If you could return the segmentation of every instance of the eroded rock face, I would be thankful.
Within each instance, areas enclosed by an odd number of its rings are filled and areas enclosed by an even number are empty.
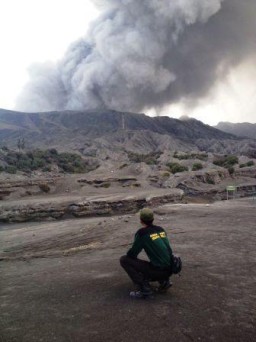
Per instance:
[[[123,187],[131,186],[135,186],[139,184],[137,181],[137,178],[133,177],[116,177],[118,178],[112,177],[105,177],[107,178],[97,179],[99,178],[93,179],[88,179],[84,178],[78,179],[78,183],[86,184],[95,186],[96,187],[106,187],[110,186],[111,183],[116,183],[122,186]]]
[[[18,222],[37,221],[57,219],[62,219],[70,217],[85,217],[105,215],[111,215],[129,213],[134,213],[145,206],[155,206],[164,203],[180,202],[183,197],[183,191],[179,189],[172,189],[167,193],[152,195],[148,192],[132,196],[120,196],[117,198],[98,199],[84,200],[78,199],[74,201],[61,200],[49,202],[43,201],[39,201],[36,203],[30,201],[22,204],[17,203],[13,204],[6,204],[1,207],[0,212],[0,222]]]
[[[47,189],[46,193],[47,192],[49,192],[52,186],[56,185],[56,179],[52,178],[46,178],[44,179],[34,179],[28,180],[30,179],[23,180],[13,181],[15,180],[7,181],[9,180],[1,181],[0,184],[0,200],[4,200],[7,199],[13,195],[15,195],[18,197],[22,197],[32,195],[36,195],[46,191],[43,189]]]
[[[241,176],[245,177],[256,178],[256,167],[244,167],[246,168],[242,168],[235,171],[235,175],[238,177]]]

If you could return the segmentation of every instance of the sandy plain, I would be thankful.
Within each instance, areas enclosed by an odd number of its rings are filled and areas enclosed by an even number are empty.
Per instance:
[[[74,219],[69,219],[53,222],[35,222],[15,224],[2,224],[0,230],[1,309],[0,342],[77,341],[97,342],[102,341],[219,341],[254,341],[256,330],[256,251],[256,201],[251,198],[245,198],[211,203],[169,204],[155,208],[155,222],[166,229],[175,254],[181,255],[183,262],[182,276],[173,276],[173,287],[164,295],[157,295],[152,300],[133,300],[129,298],[129,291],[134,287],[119,265],[120,256],[125,254],[133,239],[133,235],[140,226],[137,213],[128,215]]]

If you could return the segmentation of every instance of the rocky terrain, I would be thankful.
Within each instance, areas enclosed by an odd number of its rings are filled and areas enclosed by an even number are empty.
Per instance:
[[[166,171],[159,171],[141,162],[132,167],[127,167],[132,175],[128,176],[121,175],[128,170],[111,170],[105,169],[104,175],[100,169],[84,175],[62,175],[47,178],[43,175],[35,177],[15,176],[16,179],[5,179],[0,182],[1,196],[0,219],[1,223],[67,219],[72,218],[100,216],[109,216],[128,213],[134,213],[146,206],[155,206],[165,203],[183,203],[197,201],[205,201],[209,203],[213,201],[227,199],[226,186],[232,185],[237,187],[236,197],[242,197],[251,196],[256,190],[256,166],[239,169],[231,176],[227,170],[204,170],[183,172],[172,175]],[[6,174],[1,174],[3,179]]]
[[[256,168],[254,160],[250,160],[251,166],[239,166],[249,164],[236,164],[227,168],[216,165],[211,162],[211,156],[207,156],[207,160],[201,163],[188,159],[180,160],[177,155],[172,159],[180,162],[172,162],[169,166],[161,162],[149,165],[144,162],[132,163],[124,165],[120,162],[108,161],[95,170],[82,174],[75,174],[35,171],[29,174],[20,171],[15,174],[1,173],[0,180],[0,223],[65,219],[70,218],[112,215],[128,213],[133,213],[145,206],[154,206],[170,202],[175,203],[207,199],[207,201],[222,200],[226,198],[226,186],[231,185],[238,187],[236,196],[242,197],[251,196],[256,189]],[[200,166],[198,170],[192,171],[193,165]],[[178,167],[182,172],[175,171],[173,167]],[[241,157],[241,161],[247,161],[246,157]]]
[[[82,112],[72,112],[24,113],[0,110],[0,198],[2,205],[0,220],[8,222],[8,220],[24,220],[39,217],[59,218],[75,214],[69,207],[71,200],[66,202],[65,198],[76,198],[76,204],[91,196],[109,196],[117,193],[125,198],[127,193],[134,193],[136,189],[145,194],[162,190],[171,192],[176,189],[182,190],[184,196],[211,196],[213,200],[225,198],[226,185],[233,184],[253,186],[255,182],[256,140],[240,138],[206,125],[199,121],[185,117],[180,120],[164,117],[149,117],[143,114],[123,113],[112,111]],[[40,200],[52,199],[51,213],[45,213],[45,208],[39,204]],[[16,213],[15,219],[6,209],[10,201],[19,201],[19,209],[15,203],[12,210]],[[26,216],[25,211],[33,213]],[[34,197],[39,202],[35,204]],[[20,211],[23,218],[19,217]]]
[[[207,199],[207,201],[222,200],[226,198],[226,186],[231,185],[238,187],[236,196],[242,197],[251,196],[256,189],[256,160],[243,156],[238,157],[209,154],[197,154],[171,153],[155,155],[142,155],[132,154],[131,159],[117,160],[108,159],[101,161],[99,167],[86,173],[67,173],[59,172],[56,165],[51,166],[52,170],[45,172],[40,170],[30,171],[17,171],[14,175],[4,171],[0,173],[0,222],[6,223],[11,222],[20,222],[65,219],[70,218],[112,215],[128,213],[133,213],[145,206],[154,206],[169,202],[190,202],[196,199]]]

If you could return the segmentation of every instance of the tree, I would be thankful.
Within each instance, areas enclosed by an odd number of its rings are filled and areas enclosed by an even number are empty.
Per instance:
[[[17,144],[17,146],[20,152],[21,148],[23,150],[25,147],[25,139],[23,138],[19,138]]]

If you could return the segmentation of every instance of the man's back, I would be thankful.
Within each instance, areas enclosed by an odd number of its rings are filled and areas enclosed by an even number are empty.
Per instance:
[[[146,227],[139,229],[135,235],[135,239],[132,248],[128,251],[127,255],[131,257],[136,258],[142,249],[144,249],[148,257],[153,265],[160,267],[166,267],[170,266],[171,260],[172,251],[165,231],[162,227],[153,225],[151,225]]]

